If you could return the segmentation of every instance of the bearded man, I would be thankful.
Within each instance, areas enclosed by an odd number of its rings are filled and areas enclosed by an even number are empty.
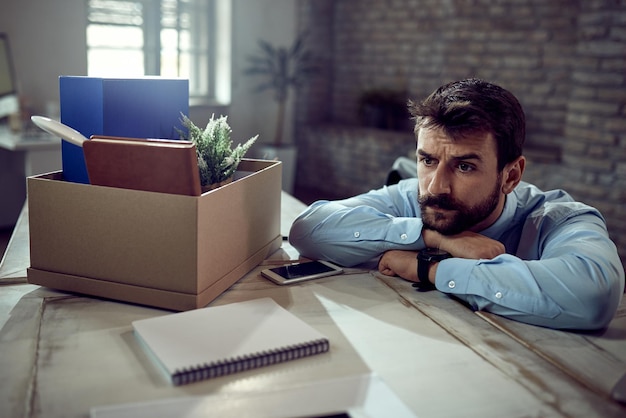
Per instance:
[[[605,222],[598,210],[574,200],[563,190],[543,191],[521,180],[526,162],[522,152],[525,135],[525,115],[519,102],[508,90],[482,80],[469,79],[445,84],[420,103],[409,102],[409,109],[415,121],[417,177],[345,200],[315,202],[296,219],[290,231],[289,241],[304,257],[323,259],[349,267],[377,258],[379,272],[415,282],[420,290],[436,289],[461,299],[474,309],[487,311],[522,322],[554,328],[588,330],[605,327],[614,316],[624,291],[624,271],[614,244],[609,238]]]

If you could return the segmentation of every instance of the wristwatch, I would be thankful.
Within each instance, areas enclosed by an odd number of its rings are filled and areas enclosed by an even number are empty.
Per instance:
[[[419,282],[413,285],[420,291],[426,291],[435,289],[435,285],[430,282],[428,277],[429,273],[429,269],[432,263],[438,262],[452,257],[450,254],[442,250],[435,248],[426,248],[418,252],[417,259],[417,274]]]

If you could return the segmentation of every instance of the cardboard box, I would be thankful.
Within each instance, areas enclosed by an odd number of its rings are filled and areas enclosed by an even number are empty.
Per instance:
[[[280,230],[281,162],[245,159],[240,163],[234,182],[199,196],[187,196],[96,186],[64,181],[62,171],[28,178],[28,202],[30,233],[31,266],[28,270],[28,283],[64,290],[180,311],[204,307],[282,245]]]
[[[161,77],[109,78],[74,76],[60,76],[59,81],[60,105],[61,122],[75,129],[88,138],[92,135],[101,135],[144,138],[179,139],[178,129],[184,128],[180,120],[182,114],[189,115],[189,83],[187,79],[170,79]],[[66,181],[89,183],[82,148],[63,140],[62,145],[62,167]]]

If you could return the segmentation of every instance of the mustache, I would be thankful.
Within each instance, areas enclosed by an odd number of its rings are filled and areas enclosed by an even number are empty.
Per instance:
[[[429,196],[421,196],[418,198],[418,202],[421,207],[434,207],[446,210],[456,210],[459,206],[458,202],[453,198],[449,195],[431,195]]]

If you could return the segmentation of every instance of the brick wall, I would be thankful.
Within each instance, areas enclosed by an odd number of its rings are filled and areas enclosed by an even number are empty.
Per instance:
[[[303,131],[304,137],[299,146],[300,153],[304,156],[299,163],[298,179],[301,183],[322,185],[315,188],[323,190],[327,198],[339,198],[352,196],[382,186],[385,182],[387,173],[399,155],[409,156],[410,150],[415,150],[415,140],[413,134],[409,132],[402,133],[342,125],[314,125]]]
[[[511,90],[520,100],[527,114],[527,143],[530,148],[560,148],[560,161],[531,158],[525,178],[543,188],[562,187],[577,199],[598,207],[607,219],[612,237],[619,247],[622,260],[626,260],[626,141],[626,2],[622,0],[472,0],[299,0],[299,27],[309,30],[311,43],[317,52],[325,70],[299,93],[296,102],[296,137],[301,150],[296,187],[317,188],[330,194],[359,192],[373,185],[375,179],[385,179],[387,161],[393,161],[400,148],[387,146],[390,136],[380,131],[363,131],[360,113],[363,93],[384,89],[400,92],[407,98],[421,99],[443,83],[467,77],[481,77]],[[339,167],[353,167],[350,178],[323,175],[340,172]],[[357,159],[375,160],[373,164],[356,163]],[[409,132],[407,128],[395,135],[402,137]]]

